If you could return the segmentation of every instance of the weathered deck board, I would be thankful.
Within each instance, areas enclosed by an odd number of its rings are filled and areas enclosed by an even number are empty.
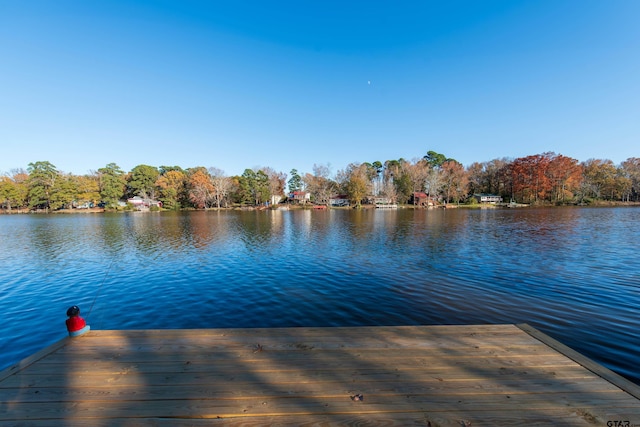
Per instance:
[[[138,426],[194,426],[219,424],[238,426],[251,425],[402,425],[462,426],[502,425],[555,426],[605,425],[610,420],[627,420],[640,425],[640,388],[527,325],[475,325],[471,326],[436,326],[119,331],[93,331],[81,337],[63,340],[0,373],[0,426]],[[352,401],[351,395],[364,394],[364,401]]]

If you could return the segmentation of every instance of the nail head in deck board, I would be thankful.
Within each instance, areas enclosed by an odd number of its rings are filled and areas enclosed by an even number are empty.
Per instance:
[[[300,425],[306,423],[388,425],[407,425],[460,426],[463,420],[475,425],[510,425],[523,420],[528,425],[591,425],[624,418],[640,424],[639,387],[527,325],[474,325],[470,326],[420,326],[184,330],[93,331],[74,339],[66,338],[0,373],[0,425],[155,425],[159,426],[208,425],[219,417],[228,425]],[[365,399],[356,402],[349,397],[361,393]]]

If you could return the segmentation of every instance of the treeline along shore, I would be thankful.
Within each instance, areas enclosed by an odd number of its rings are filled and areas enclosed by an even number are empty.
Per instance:
[[[551,152],[512,159],[505,158],[473,163],[466,167],[459,162],[440,153],[429,151],[424,156],[410,161],[405,159],[352,163],[334,173],[326,165],[315,165],[310,172],[302,173],[293,168],[289,174],[266,167],[245,170],[241,175],[230,176],[216,167],[194,167],[138,165],[126,173],[115,162],[84,175],[76,175],[60,171],[49,161],[30,162],[27,169],[15,169],[0,176],[0,210],[4,213],[33,212],[49,212],[62,210],[133,209],[161,210],[268,207],[286,203],[297,205],[362,207],[368,205],[407,205],[415,207],[450,206],[487,204],[494,205],[556,205],[635,204],[640,202],[640,158],[632,157],[617,165],[607,159],[591,159],[582,161]]]

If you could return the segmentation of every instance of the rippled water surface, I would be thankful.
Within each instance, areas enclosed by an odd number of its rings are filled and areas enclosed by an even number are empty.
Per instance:
[[[640,243],[640,208],[549,208],[545,209],[393,211],[367,210],[151,213],[0,216],[0,308],[3,320],[0,324],[0,370],[65,336],[65,313],[67,306],[78,303],[93,329],[262,327],[509,323],[527,323],[640,384],[637,362],[640,352],[640,271],[638,267]]]

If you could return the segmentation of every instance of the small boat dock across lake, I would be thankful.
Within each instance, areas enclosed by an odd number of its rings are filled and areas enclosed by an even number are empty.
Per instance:
[[[526,324],[518,325],[427,326],[158,330],[93,330],[83,336],[61,340],[0,373],[0,426],[259,426],[337,425],[398,426],[589,426],[593,425],[640,426],[640,387],[597,364]]]

